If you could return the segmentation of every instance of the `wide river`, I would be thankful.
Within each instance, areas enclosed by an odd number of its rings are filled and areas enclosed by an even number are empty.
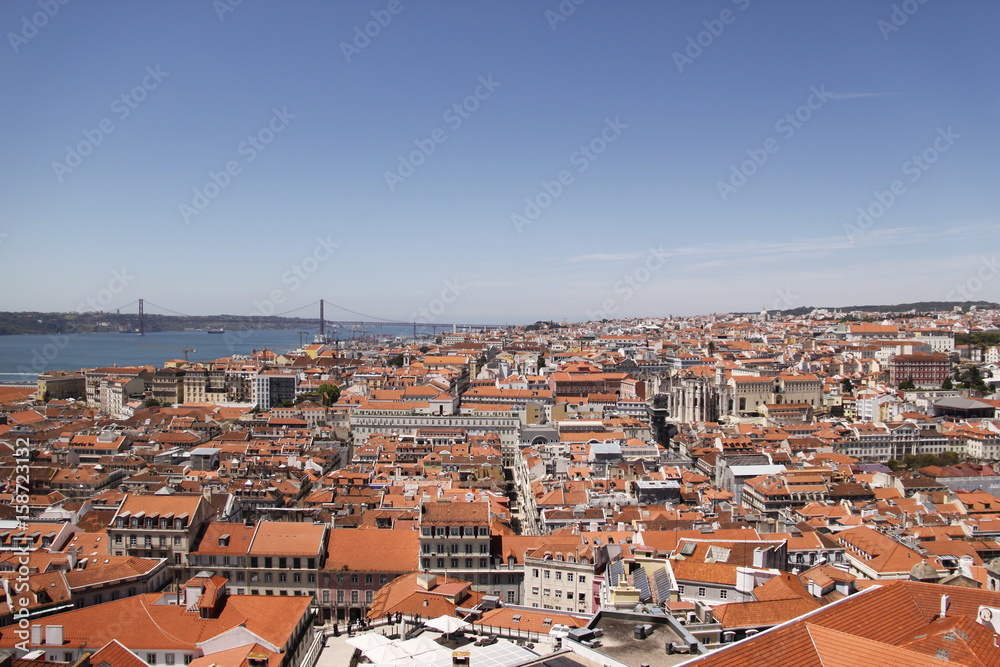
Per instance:
[[[135,334],[107,333],[63,335],[16,335],[0,336],[0,383],[35,382],[40,372],[61,369],[70,370],[117,365],[122,366],[150,364],[160,368],[166,360],[185,358],[184,348],[188,348],[188,360],[204,361],[266,349],[280,353],[299,347],[299,333],[286,331],[253,331],[212,334],[201,331],[188,332],[154,332],[139,336]],[[301,337],[303,345],[312,342],[313,333]]]

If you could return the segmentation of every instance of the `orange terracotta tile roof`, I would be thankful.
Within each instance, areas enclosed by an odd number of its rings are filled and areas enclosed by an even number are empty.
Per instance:
[[[371,528],[344,528],[330,530],[327,538],[325,570],[375,571],[379,572],[400,573],[410,572],[418,566],[419,532],[415,530],[394,530]]]
[[[129,650],[116,640],[111,640],[90,657],[91,665],[102,665],[106,664],[112,667],[148,667],[148,665],[134,653]]]
[[[486,612],[473,625],[480,626],[493,627],[542,634],[548,634],[553,625],[560,624],[571,628],[578,627],[586,627],[588,620],[567,614],[552,611],[514,607],[501,607]]]
[[[820,607],[820,603],[812,599],[794,598],[795,599],[772,600],[722,604],[713,608],[713,614],[724,630],[740,628],[758,628],[777,625],[786,622]]]
[[[201,618],[198,612],[189,612],[177,604],[161,604],[164,594],[145,594],[48,616],[45,624],[64,625],[64,646],[68,648],[103,645],[115,639],[133,651],[155,650],[196,651],[197,644],[244,624],[247,629],[274,645],[283,646],[288,643],[296,626],[307,613],[313,598],[305,596],[264,596],[234,595],[228,597],[218,618]],[[14,631],[17,626],[0,627],[0,647],[10,648],[20,641]]]
[[[326,526],[308,523],[277,522],[267,521],[258,524],[249,549],[249,555],[264,555],[318,557],[325,549],[325,540]]]
[[[791,622],[781,625],[688,663],[702,667],[733,667],[749,665],[785,665],[827,667],[854,667],[865,664],[879,664],[877,660],[892,660],[892,665],[1000,665],[1000,649],[994,646],[992,630],[976,623],[979,606],[1000,606],[1000,593],[974,589],[906,581],[881,582],[859,594],[847,597]],[[946,619],[938,620],[942,595],[949,595]],[[946,659],[938,658],[940,648],[948,651]]]

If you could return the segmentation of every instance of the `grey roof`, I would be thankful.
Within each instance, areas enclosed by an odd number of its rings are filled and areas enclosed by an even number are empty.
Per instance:
[[[780,464],[774,464],[772,465],[746,465],[730,466],[731,473],[737,477],[753,477],[761,475],[770,475],[785,471],[786,467]]]
[[[675,480],[639,480],[635,482],[637,489],[669,489],[680,488],[680,484]]]
[[[935,407],[942,407],[966,410],[977,409],[992,409],[993,406],[976,400],[959,397],[947,397],[935,403]]]

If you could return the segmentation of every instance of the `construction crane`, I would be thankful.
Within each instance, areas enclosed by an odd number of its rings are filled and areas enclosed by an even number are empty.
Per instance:
[[[298,331],[294,333],[297,333],[299,337],[299,347],[301,350],[302,346],[302,336],[309,333],[311,333],[307,331]]]
[[[180,351],[184,353],[184,359],[186,363],[188,360],[188,353],[198,352],[196,349],[191,349],[186,347],[182,349],[176,348],[170,348],[151,346],[138,346],[145,349],[153,349],[171,351]]]

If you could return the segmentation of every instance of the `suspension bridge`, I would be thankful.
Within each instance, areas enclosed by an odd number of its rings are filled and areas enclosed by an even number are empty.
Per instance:
[[[116,309],[120,312],[137,306],[138,322],[137,333],[141,335],[145,333],[145,319],[147,305],[163,313],[157,313],[189,318],[222,317],[232,317],[241,320],[258,320],[288,317],[293,314],[318,307],[319,336],[325,338],[327,325],[336,328],[412,328],[415,339],[418,329],[429,329],[434,333],[443,329],[465,330],[487,330],[504,328],[508,325],[419,322],[389,319],[366,314],[343,307],[325,299],[320,299],[295,308],[267,315],[256,313],[247,316],[231,315],[210,316],[192,315],[159,305],[142,298],[138,298]],[[326,305],[363,319],[347,320],[337,320],[327,319],[325,311]],[[294,319],[310,319],[298,314]]]

